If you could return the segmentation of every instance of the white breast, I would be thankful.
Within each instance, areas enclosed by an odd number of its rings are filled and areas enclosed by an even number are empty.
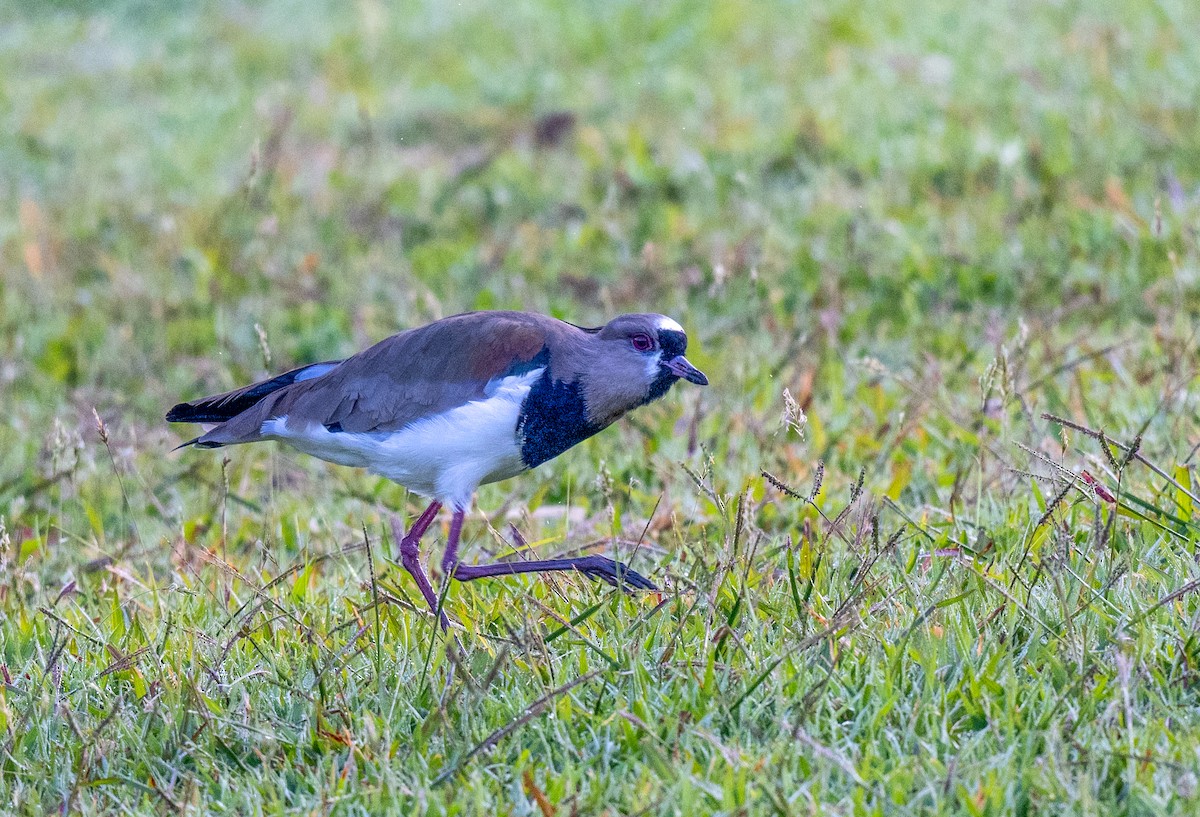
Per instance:
[[[285,416],[264,422],[261,434],[283,441],[301,451],[337,464],[366,468],[416,492],[457,507],[466,507],[478,485],[507,479],[525,470],[515,432],[523,401],[544,370],[540,368],[527,373],[489,382],[484,399],[468,402],[449,411],[421,419],[398,431],[361,433],[331,432],[319,424],[294,427]]]

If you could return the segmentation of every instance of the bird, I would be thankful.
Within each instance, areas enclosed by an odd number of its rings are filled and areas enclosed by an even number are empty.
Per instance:
[[[309,364],[236,390],[174,405],[165,417],[169,423],[199,423],[207,430],[179,446],[207,449],[274,439],[330,463],[367,469],[429,499],[429,504],[405,533],[397,516],[391,522],[402,568],[409,573],[444,630],[450,625],[420,560],[420,540],[444,506],[452,512],[449,533],[441,564],[444,576],[461,582],[512,574],[571,570],[625,589],[657,590],[652,582],[620,562],[598,556],[474,564],[461,563],[458,549],[465,516],[479,485],[503,481],[540,466],[614,423],[628,412],[664,396],[680,380],[707,387],[709,378],[686,359],[688,338],[680,323],[660,313],[621,314],[600,327],[588,328],[537,313],[512,311],[477,311],[450,316],[393,335],[345,359]]]

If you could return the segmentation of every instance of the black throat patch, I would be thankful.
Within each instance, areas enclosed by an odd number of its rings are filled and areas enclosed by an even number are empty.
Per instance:
[[[659,373],[650,386],[646,397],[640,405],[645,405],[663,397],[680,378],[668,370],[664,368]]]
[[[686,351],[687,343],[686,335],[682,332],[673,330],[659,330],[658,337],[662,360],[665,362],[677,356],[684,355]],[[669,370],[662,366],[657,376],[650,385],[647,396],[642,405],[649,403],[663,397],[680,378]]]
[[[580,383],[553,380],[548,370],[534,383],[525,399],[517,426],[517,437],[523,462],[529,468],[533,468],[555,457],[604,428],[589,421]]]

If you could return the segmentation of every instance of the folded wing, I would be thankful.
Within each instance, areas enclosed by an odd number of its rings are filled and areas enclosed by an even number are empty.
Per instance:
[[[220,424],[184,445],[215,447],[264,439],[263,426],[267,421],[287,417],[288,427],[321,424],[331,431],[367,433],[396,431],[418,420],[487,396],[489,385],[506,376],[524,373],[545,363],[551,338],[557,333],[576,330],[558,321],[535,314],[493,312],[458,315],[394,335],[343,361],[313,364],[233,392],[175,406],[166,417],[171,422],[215,422]]]

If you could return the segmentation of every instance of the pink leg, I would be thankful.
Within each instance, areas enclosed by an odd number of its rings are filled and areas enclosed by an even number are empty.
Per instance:
[[[399,542],[400,559],[403,567],[414,579],[431,610],[438,616],[443,629],[447,629],[449,625],[448,618],[440,609],[437,597],[421,564],[419,554],[419,543],[422,536],[436,517],[442,506],[439,502],[433,501],[413,524],[407,534],[403,533],[397,518],[393,517],[391,521],[394,536]]]
[[[602,556],[592,556],[550,560],[505,562],[482,565],[463,565],[458,563],[458,547],[465,511],[456,509],[452,519],[449,538],[442,562],[443,571],[447,576],[464,582],[487,577],[510,575],[522,573],[575,570],[593,579],[600,579],[614,586],[651,590],[658,590],[654,584],[625,565]]]
[[[455,509],[452,518],[448,540],[442,561],[442,569],[447,577],[453,577],[458,566],[458,546],[465,515],[465,509]]]
[[[590,578],[602,580],[613,586],[627,589],[657,590],[656,585],[624,564],[601,556],[594,555],[583,557],[529,561],[500,562],[482,565],[458,565],[453,575],[456,580],[465,582],[483,578],[524,573],[559,571],[577,571]]]

